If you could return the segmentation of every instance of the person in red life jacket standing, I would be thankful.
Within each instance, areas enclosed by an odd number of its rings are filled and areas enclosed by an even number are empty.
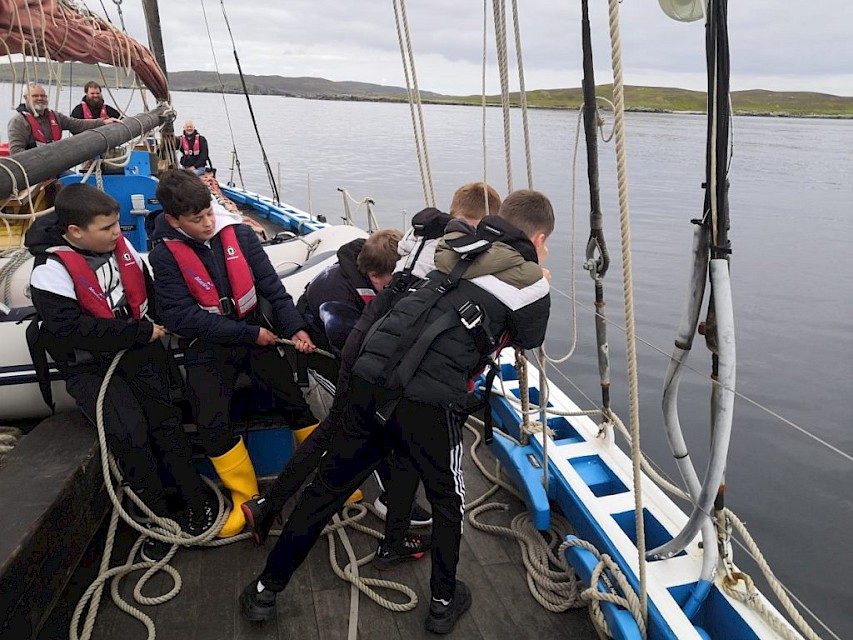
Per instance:
[[[191,120],[187,120],[184,124],[184,135],[179,138],[179,149],[183,156],[179,159],[182,167],[193,170],[198,175],[205,173],[205,168],[209,161],[208,148],[208,144],[206,138],[199,133],[195,128],[194,124]]]
[[[160,339],[165,333],[164,327],[151,319],[153,285],[146,266],[132,245],[121,234],[119,226],[119,205],[112,197],[87,184],[72,184],[61,189],[56,198],[55,213],[40,218],[26,233],[26,246],[35,257],[29,288],[38,317],[27,334],[38,372],[38,360],[46,361],[42,347],[52,356],[64,378],[67,389],[87,418],[95,423],[97,398],[107,370],[117,353],[126,350],[108,386],[103,407],[106,440],[128,485],[154,513],[177,520],[188,534],[201,535],[216,519],[216,504],[191,462],[191,449],[183,429],[180,410],[171,401],[171,387],[180,384],[170,376],[169,356]],[[39,381],[49,384],[49,377]]]
[[[18,113],[10,119],[8,124],[9,154],[14,155],[28,149],[58,141],[62,138],[62,131],[67,130],[74,134],[80,133],[86,130],[117,122],[115,118],[87,120],[70,117],[48,108],[48,98],[43,85],[31,82],[26,88],[22,103],[17,108]]]
[[[218,536],[227,538],[240,533],[246,522],[240,505],[258,493],[257,478],[244,441],[232,432],[230,414],[234,384],[240,371],[248,372],[256,388],[267,394],[292,430],[297,431],[318,424],[302,395],[288,361],[279,352],[276,333],[268,327],[258,305],[261,297],[272,307],[270,321],[278,334],[291,339],[299,352],[312,353],[316,348],[306,330],[306,323],[297,310],[253,230],[213,202],[207,186],[189,171],[177,169],[162,173],[156,193],[164,212],[155,220],[154,239],[157,244],[148,256],[154,272],[158,309],[166,329],[185,338],[184,360],[189,400],[202,442],[224,486],[231,491],[233,509]]]
[[[121,113],[113,107],[106,104],[103,99],[101,86],[96,81],[89,81],[84,86],[84,95],[80,102],[72,111],[70,115],[74,118],[90,120],[94,119],[121,118]]]

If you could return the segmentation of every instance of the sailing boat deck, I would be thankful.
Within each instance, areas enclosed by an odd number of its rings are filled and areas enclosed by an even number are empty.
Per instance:
[[[311,640],[336,640],[347,637],[350,605],[350,584],[337,578],[330,567],[327,541],[321,538],[278,602],[278,620],[261,625],[244,621],[239,614],[237,600],[240,591],[260,570],[275,539],[270,539],[264,549],[245,541],[217,548],[197,548],[178,551],[172,564],[181,574],[183,589],[173,600],[155,607],[139,607],[154,619],[158,638],[188,640],[222,638],[265,638]],[[470,612],[462,617],[451,637],[475,640],[536,637],[584,640],[597,638],[586,609],[557,613],[548,612],[535,601],[528,590],[519,545],[512,539],[479,531],[466,522],[462,542],[458,574],[473,590],[473,603]],[[359,596],[358,638],[406,639],[435,638],[422,628],[428,605],[430,563],[428,557],[382,573],[368,565],[360,568],[360,575],[402,582],[415,590],[419,599],[416,610],[397,614],[381,607],[363,595]],[[88,587],[100,558],[101,540],[93,544],[40,636],[41,640],[68,637],[68,625],[73,609],[83,591]],[[147,638],[144,626],[117,609],[106,592],[91,640],[135,640]],[[465,482],[468,502],[480,496],[491,486],[467,455],[474,436],[466,430]],[[484,517],[490,523],[507,525],[524,507],[502,489],[490,500],[510,504],[509,512],[491,512]],[[347,530],[357,557],[361,558],[375,550],[375,539],[351,529]],[[172,586],[169,576],[159,575],[149,583],[148,595],[166,592]],[[122,580],[122,594],[132,603],[132,588],[141,571]],[[484,446],[476,450],[488,470],[494,467],[493,457]],[[361,523],[382,531],[382,522],[370,514]],[[133,538],[125,531],[119,558],[125,557]],[[375,498],[376,487],[370,480],[365,492],[368,499]],[[385,592],[384,597],[403,599],[399,594]],[[343,565],[346,557],[339,545],[338,556]]]

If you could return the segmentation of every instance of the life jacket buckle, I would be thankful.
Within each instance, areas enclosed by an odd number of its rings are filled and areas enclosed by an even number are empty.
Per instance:
[[[219,306],[221,315],[225,316],[230,315],[236,311],[236,307],[235,303],[233,299],[229,297],[223,297],[219,299]]]
[[[128,305],[123,305],[115,308],[112,312],[115,319],[120,320],[128,320],[133,316],[130,309]]]
[[[471,330],[478,326],[482,323],[483,317],[482,311],[478,305],[469,301],[467,301],[457,310],[462,324],[466,329]]]

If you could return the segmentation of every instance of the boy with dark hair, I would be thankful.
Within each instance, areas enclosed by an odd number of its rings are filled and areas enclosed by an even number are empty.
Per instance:
[[[270,321],[282,335],[292,339],[297,350],[306,353],[316,350],[304,323],[254,232],[213,202],[208,188],[199,178],[186,170],[171,170],[161,174],[156,194],[165,212],[155,220],[155,240],[161,240],[148,255],[155,275],[158,309],[165,327],[185,339],[184,358],[188,396],[201,441],[224,486],[231,491],[233,509],[218,536],[227,538],[238,534],[246,524],[240,505],[259,492],[256,476],[244,442],[232,432],[230,414],[234,383],[242,370],[248,373],[257,387],[270,396],[292,431],[317,424],[294,379],[292,368],[276,347],[277,334],[266,327],[257,301],[262,296],[272,308]]]
[[[470,589],[455,576],[463,521],[464,483],[462,476],[462,425],[457,421],[467,407],[468,382],[505,338],[520,349],[534,348],[543,342],[550,307],[549,286],[539,263],[547,256],[546,241],[555,226],[550,202],[539,192],[522,191],[511,194],[503,203],[498,216],[485,216],[474,236],[462,233],[447,234],[436,251],[437,275],[398,302],[377,321],[370,306],[345,345],[342,376],[352,360],[346,419],[337,431],[312,483],[304,490],[260,576],[245,588],[240,597],[241,612],[248,620],[266,620],[275,617],[275,600],[307,555],[333,513],[340,508],[352,488],[357,487],[390,449],[409,460],[417,468],[433,511],[431,602],[424,628],[433,633],[449,633],[471,603]],[[406,527],[405,516],[398,515],[386,523],[386,540],[393,546]],[[402,496],[413,497],[417,483],[393,487]],[[508,220],[526,224],[526,234]]]
[[[42,347],[50,353],[65,378],[67,390],[90,421],[95,422],[96,402],[106,371],[117,353],[126,350],[109,384],[104,401],[104,424],[107,443],[131,489],[158,515],[175,518],[190,535],[199,535],[212,525],[216,515],[210,495],[191,463],[191,451],[181,423],[181,412],[171,403],[168,355],[160,339],[166,332],[148,316],[153,286],[146,266],[130,243],[121,234],[118,217],[119,205],[112,197],[86,184],[74,184],[64,187],[56,197],[55,214],[40,218],[26,234],[26,245],[35,258],[30,284],[33,303],[43,324],[34,323],[27,332],[37,371],[46,372],[47,364]],[[50,405],[49,380],[45,378],[45,398]]]

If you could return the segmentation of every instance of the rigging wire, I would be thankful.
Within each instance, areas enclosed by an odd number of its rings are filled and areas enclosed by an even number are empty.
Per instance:
[[[416,148],[416,153],[422,185],[425,205],[434,207],[436,202],[434,186],[429,158],[421,98],[417,80],[414,57],[404,0],[392,0],[394,15],[404,74]],[[415,105],[417,105],[417,118],[415,112]]]
[[[245,191],[245,186],[241,170],[240,160],[237,151],[235,138],[227,102],[225,95],[225,89],[220,72],[209,24],[203,0],[200,0],[203,15],[207,33],[218,81],[220,86],[222,99],[232,144],[232,158],[237,171],[241,186]]]
[[[246,98],[250,115],[255,133],[259,143],[266,172],[274,200],[276,204],[280,203],[280,198],[278,189],[263,143],[258,127],[251,100],[246,84],[230,24],[225,7],[224,0],[220,0],[223,15],[228,31],[232,46],[233,53],[244,94]]]

